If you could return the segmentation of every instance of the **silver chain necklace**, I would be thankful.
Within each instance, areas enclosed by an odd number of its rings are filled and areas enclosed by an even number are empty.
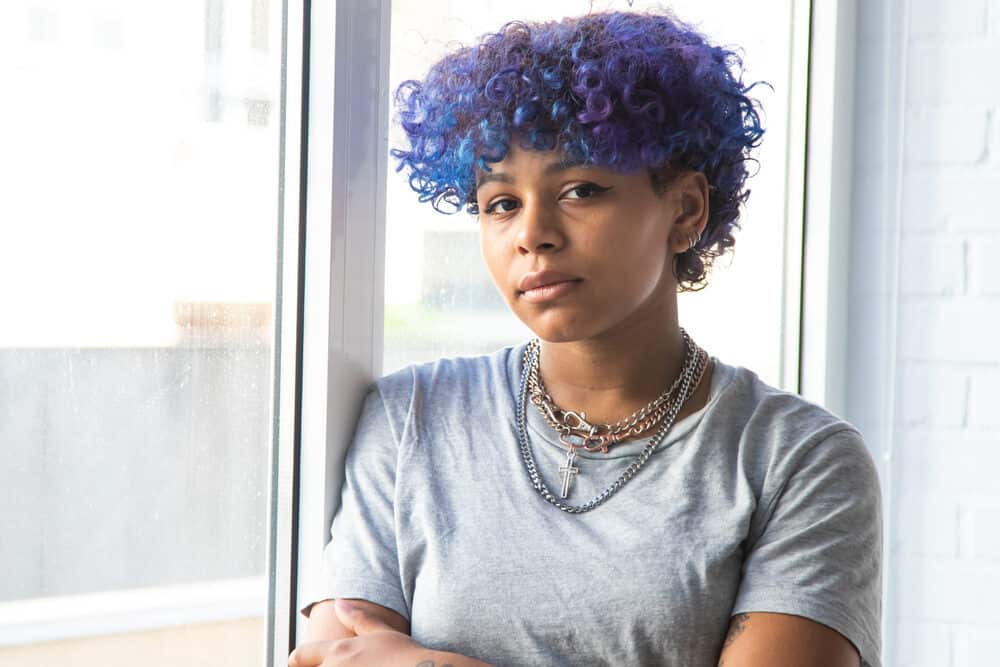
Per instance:
[[[528,399],[528,379],[532,369],[538,362],[541,346],[536,339],[528,342],[523,359],[516,413],[518,437],[522,457],[533,487],[545,500],[564,512],[575,514],[586,512],[602,504],[624,486],[643,466],[670,429],[681,407],[689,397],[700,380],[707,366],[707,354],[687,339],[696,350],[694,363],[686,363],[681,372],[682,381],[680,395],[659,428],[637,457],[615,481],[596,497],[583,505],[569,505],[556,498],[541,479],[529,444],[526,422],[526,414]],[[573,466],[576,457],[575,448],[570,446],[566,464],[559,469],[563,477],[562,498],[567,496],[570,476],[578,473],[579,469]],[[694,382],[696,374],[698,382]]]
[[[649,403],[614,424],[590,424],[585,413],[565,410],[556,405],[546,390],[539,374],[539,363],[532,364],[528,379],[529,399],[552,428],[559,432],[559,439],[565,446],[590,452],[608,453],[609,447],[647,432],[659,426],[672,409],[671,396],[674,402],[680,398],[677,392],[683,379],[683,369],[696,361],[697,346],[693,345],[687,332],[680,328],[686,353],[682,369],[672,385]],[[564,489],[562,497],[567,497]]]

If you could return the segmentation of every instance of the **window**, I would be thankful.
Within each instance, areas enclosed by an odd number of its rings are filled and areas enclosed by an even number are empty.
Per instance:
[[[267,520],[278,196],[281,3],[273,0],[239,3],[215,0],[196,3],[56,2],[17,0],[0,9],[5,59],[4,185],[0,280],[4,308],[0,339],[0,442],[6,463],[0,470],[0,483],[9,499],[0,510],[5,533],[0,551],[0,663],[131,665],[138,650],[145,665],[193,664],[209,640],[218,664],[261,664],[265,646]]]
[[[133,664],[123,642],[141,642],[161,664],[192,664],[204,641],[214,641],[216,664],[278,664],[296,639],[296,604],[315,579],[340,483],[337,469],[362,389],[373,375],[444,354],[474,354],[517,342],[530,335],[503,307],[481,264],[475,222],[463,213],[447,218],[418,203],[384,152],[391,136],[389,94],[403,78],[419,76],[453,39],[467,40],[512,18],[550,18],[608,7],[655,7],[652,2],[486,0],[473,4],[439,0],[429,10],[411,0],[323,3],[215,0],[159,6],[115,0],[12,0],[0,9],[8,101],[2,125],[4,206],[0,260],[3,319],[0,336],[0,445],[9,463],[0,473],[9,500],[1,510],[0,662]],[[807,6],[791,0],[774,4],[765,17],[732,2],[679,0],[670,5],[717,40],[745,47],[748,80],[767,80],[775,89],[759,88],[767,130],[735,254],[720,261],[705,292],[681,296],[681,319],[701,345],[725,361],[755,368],[767,382],[793,389],[798,366]],[[777,325],[732,336],[729,323],[749,320]]]

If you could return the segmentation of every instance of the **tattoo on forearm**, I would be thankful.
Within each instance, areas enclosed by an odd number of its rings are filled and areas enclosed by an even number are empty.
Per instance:
[[[748,620],[749,620],[749,615],[744,613],[734,616],[731,620],[728,633],[725,639],[723,649],[724,649],[734,642],[736,638],[740,635],[745,628]]]

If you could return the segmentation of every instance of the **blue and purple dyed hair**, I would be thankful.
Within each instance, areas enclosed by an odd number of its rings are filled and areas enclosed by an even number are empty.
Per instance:
[[[608,12],[543,23],[510,22],[473,45],[452,52],[432,66],[424,81],[406,80],[395,91],[398,119],[409,140],[409,149],[392,149],[399,170],[408,169],[410,186],[438,211],[478,213],[475,190],[477,168],[486,171],[505,156],[514,136],[523,148],[562,151],[569,160],[625,172],[648,169],[658,192],[665,186],[656,178],[664,167],[704,172],[710,187],[709,221],[698,245],[675,258],[675,273],[682,290],[701,289],[713,260],[734,245],[740,205],[750,196],[745,186],[751,149],[759,144],[763,132],[756,101],[747,96],[755,84],[743,85],[741,59],[734,51],[709,44],[703,35],[675,18],[658,13]]]

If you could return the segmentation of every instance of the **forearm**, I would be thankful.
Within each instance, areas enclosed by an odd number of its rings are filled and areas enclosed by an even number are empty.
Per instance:
[[[354,632],[344,627],[337,617],[333,607],[333,600],[327,600],[313,605],[307,620],[305,632],[305,641],[339,640],[356,636]]]

